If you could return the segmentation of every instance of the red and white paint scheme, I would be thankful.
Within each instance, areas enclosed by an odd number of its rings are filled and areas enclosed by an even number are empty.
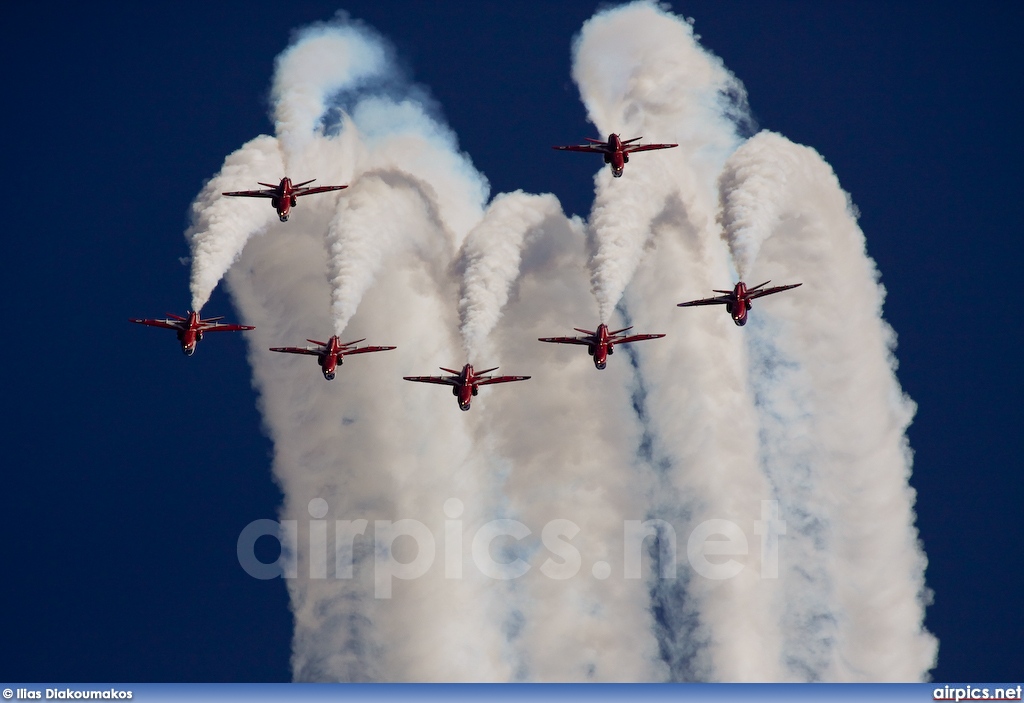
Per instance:
[[[526,380],[531,376],[504,376],[492,377],[485,374],[498,369],[496,367],[476,372],[471,364],[467,363],[461,371],[440,367],[444,371],[452,375],[443,377],[435,376],[426,376],[404,377],[404,380],[453,386],[451,391],[457,398],[460,409],[464,411],[469,411],[472,397],[477,395],[480,386]]]
[[[334,335],[326,343],[311,339],[305,340],[317,346],[309,347],[291,347],[269,348],[273,352],[312,355],[317,356],[318,363],[326,380],[334,380],[336,373],[337,367],[343,364],[343,358],[348,355],[391,350],[398,348],[394,346],[375,346],[353,347],[366,339],[361,339],[346,343],[341,343],[338,336]]]
[[[746,324],[752,300],[758,298],[794,288],[803,284],[801,283],[780,286],[764,289],[763,286],[767,285],[770,281],[748,288],[744,282],[739,281],[732,291],[716,290],[714,292],[723,294],[715,297],[691,301],[678,304],[677,307],[685,307],[723,304],[737,326],[742,326]]]
[[[652,339],[662,338],[666,334],[642,334],[626,336],[622,334],[633,328],[629,327],[614,331],[609,331],[608,326],[602,322],[594,332],[579,328],[574,328],[577,332],[582,332],[586,336],[568,337],[539,338],[539,341],[552,343],[584,345],[588,346],[588,354],[592,357],[596,368],[600,370],[606,367],[608,356],[614,353],[614,345],[623,344]]]
[[[271,198],[271,204],[276,210],[281,222],[286,222],[289,218],[291,208],[296,206],[298,197],[312,194],[346,189],[348,185],[305,187],[317,179],[313,179],[294,185],[289,177],[283,177],[278,185],[259,182],[266,189],[245,191],[224,192],[223,195],[228,196],[263,198]]]
[[[622,176],[625,163],[629,163],[629,154],[635,152],[672,148],[679,144],[634,144],[643,137],[638,137],[622,141],[618,134],[609,134],[607,141],[589,138],[585,138],[588,144],[563,146],[554,146],[553,149],[569,151],[599,153],[603,154],[604,162],[610,165],[613,176],[617,178]]]
[[[197,345],[203,338],[204,333],[220,331],[245,331],[254,329],[253,326],[239,325],[219,322],[224,316],[202,319],[198,312],[189,311],[186,317],[179,316],[171,313],[167,313],[169,319],[129,319],[130,322],[151,326],[176,330],[178,339],[181,345],[183,353],[187,356],[193,355]]]

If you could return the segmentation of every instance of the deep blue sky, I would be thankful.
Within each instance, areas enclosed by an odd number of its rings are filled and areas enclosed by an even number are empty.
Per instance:
[[[19,3],[5,8],[3,142],[6,194],[2,283],[6,310],[3,451],[0,485],[8,524],[0,624],[6,643],[0,680],[288,681],[291,621],[283,581],[259,582],[244,575],[235,558],[236,535],[252,519],[275,516],[280,496],[273,482],[241,338],[226,334],[185,360],[169,335],[129,325],[126,318],[182,311],[189,303],[183,234],[189,202],[230,152],[255,135],[270,132],[266,98],[274,60],[294,29],[345,8],[391,38],[415,80],[429,86],[465,150],[498,192],[517,189],[558,194],[567,212],[587,215],[595,163],[548,149],[593,134],[569,74],[571,39],[597,3],[432,3],[378,1],[108,6]],[[1012,680],[1024,671],[1024,590],[1021,455],[1019,282],[1022,151],[1020,135],[1023,4],[678,2],[673,9],[696,19],[697,33],[744,83],[758,124],[820,151],[861,210],[861,223],[888,290],[885,314],[899,335],[900,382],[920,407],[910,435],[915,454],[918,523],[930,562],[926,578],[936,594],[926,624],[941,639],[936,680]],[[226,294],[218,290],[205,312],[231,314]]]

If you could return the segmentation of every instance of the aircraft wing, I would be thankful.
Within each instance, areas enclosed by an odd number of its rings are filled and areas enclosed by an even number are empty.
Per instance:
[[[624,151],[632,153],[632,152],[636,152],[672,148],[678,146],[678,144],[647,144],[643,145],[630,145],[624,146]]]
[[[418,376],[414,377],[403,377],[404,380],[454,386],[459,385],[457,379],[450,377],[424,376]]]
[[[347,188],[349,185],[340,185],[336,186],[322,186],[306,188],[302,188],[292,193],[297,197],[312,194],[339,190]]]
[[[280,347],[278,348],[269,348],[269,351],[295,354],[318,355],[324,352],[323,347]]]
[[[130,319],[129,322],[140,324],[157,327],[178,330],[182,329],[182,321],[171,319]]]
[[[609,340],[615,344],[622,344],[660,338],[667,336],[664,334],[638,334],[619,339],[615,339]]]
[[[227,196],[256,197],[254,198],[274,198],[279,196],[277,189],[262,189],[260,190],[237,191],[229,192],[223,192],[222,195]]]
[[[477,384],[481,386],[486,385],[518,381],[526,380],[532,378],[529,376],[498,376],[500,377],[485,378],[478,381]]]
[[[373,352],[383,351],[396,349],[398,347],[392,346],[366,346],[349,350],[341,349],[341,355],[348,355]]]
[[[538,338],[538,341],[553,343],[587,345],[594,343],[592,340],[586,337],[555,337],[551,338]]]
[[[767,289],[755,291],[749,294],[749,298],[753,299],[787,290],[800,286],[803,283],[798,283],[796,284],[792,284],[772,287]]]
[[[553,146],[552,148],[556,150],[574,151],[581,152],[607,152],[608,150],[606,143],[590,143],[592,144],[560,146]]]
[[[685,302],[676,305],[679,307],[700,306],[719,304],[725,304],[729,303],[733,300],[731,295],[722,295],[714,297]]]
[[[251,326],[223,323],[218,322],[210,323],[203,322],[198,328],[198,331],[206,332],[221,331],[245,331],[255,329],[255,326]]]

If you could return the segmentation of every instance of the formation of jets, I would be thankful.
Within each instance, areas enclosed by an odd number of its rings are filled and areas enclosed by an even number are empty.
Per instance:
[[[461,371],[440,367],[448,376],[405,376],[404,380],[450,386],[461,410],[468,411],[481,386],[527,380],[530,376],[489,376],[498,367],[477,371],[468,362]],[[541,342],[586,346],[596,368],[604,369],[616,346],[641,341],[662,338],[665,334],[627,334],[633,326],[612,331],[602,322],[594,331],[574,327],[582,336],[539,338]],[[169,313],[167,319],[131,319],[130,322],[175,330],[184,355],[191,356],[207,331],[248,331],[255,327],[221,322],[223,317],[202,318],[197,311],[188,311],[184,317]],[[335,334],[326,342],[306,339],[313,346],[297,347],[271,347],[269,351],[315,356],[325,380],[333,380],[345,356],[397,349],[395,346],[355,346],[366,339],[343,343]],[[687,307],[723,304],[737,326],[745,325],[754,299],[798,287],[801,283],[764,288],[770,281],[749,288],[740,280],[732,290],[715,290],[718,296],[679,303],[678,307]],[[623,140],[618,134],[610,134],[606,141],[588,138],[586,144],[552,147],[557,150],[600,153],[616,178],[621,177],[630,153],[676,147],[678,144],[639,144],[640,137]],[[276,185],[259,182],[265,189],[257,190],[224,192],[225,196],[269,198],[281,222],[286,222],[299,196],[345,189],[347,185],[308,187],[315,179],[295,184],[287,176]]]

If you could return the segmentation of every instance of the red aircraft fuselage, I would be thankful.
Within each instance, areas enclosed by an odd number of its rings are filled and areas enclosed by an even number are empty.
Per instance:
[[[272,206],[276,209],[278,215],[281,222],[286,222],[289,217],[291,208],[297,204],[296,196],[294,194],[294,188],[290,178],[284,176],[277,187],[278,193],[271,201]]]
[[[341,348],[340,341],[337,335],[333,335],[328,341],[326,350],[318,356],[318,362],[321,366],[322,372],[326,380],[334,380],[337,368],[339,364],[343,363],[343,358],[338,353]]]
[[[607,324],[601,323],[596,330],[597,343],[592,345],[588,348],[588,352],[593,358],[596,369],[603,369],[606,367],[608,356],[614,352],[614,347],[609,344],[609,330]]]
[[[605,154],[604,158],[604,162],[610,165],[612,171],[613,177],[621,177],[623,173],[625,163],[628,163],[629,159],[628,153],[625,152],[621,138],[616,134],[610,134],[608,138],[608,145],[610,152]]]
[[[197,342],[202,340],[203,336],[198,324],[199,316],[197,312],[189,312],[187,316],[187,327],[177,332],[177,338],[181,344],[184,355],[191,356],[195,351]]]
[[[453,386],[453,393],[456,397],[461,410],[468,411],[470,408],[472,397],[478,395],[479,391],[479,387],[475,381],[476,374],[472,365],[467,363],[459,374],[459,379],[457,385]]]
[[[326,380],[333,380],[336,375],[337,368],[344,363],[344,356],[357,350],[350,349],[351,343],[348,346],[340,342],[340,338],[335,334],[328,340],[325,351],[317,357],[324,376]],[[381,347],[380,350],[387,350],[392,349],[395,347]]]
[[[747,321],[747,314],[751,307],[751,300],[747,296],[747,287],[745,283],[740,280],[735,286],[732,292],[733,301],[726,303],[726,310],[730,315],[737,326],[744,326]]]

